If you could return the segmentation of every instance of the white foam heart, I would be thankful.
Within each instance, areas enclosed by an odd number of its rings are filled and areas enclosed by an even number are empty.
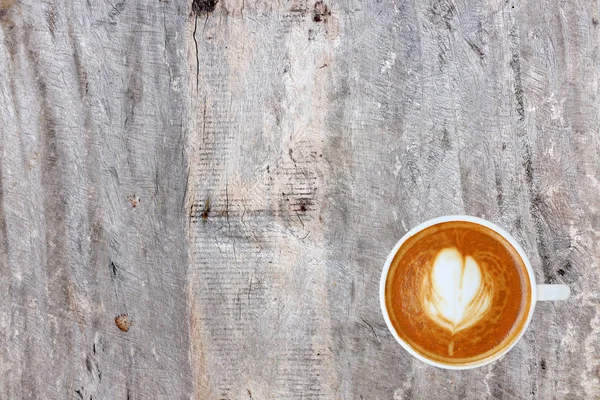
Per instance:
[[[431,270],[426,273],[422,285],[421,300],[424,311],[435,322],[454,333],[473,325],[488,311],[492,301],[492,289],[485,284],[480,267],[470,255],[465,257],[455,248],[447,248],[440,251],[431,265]]]

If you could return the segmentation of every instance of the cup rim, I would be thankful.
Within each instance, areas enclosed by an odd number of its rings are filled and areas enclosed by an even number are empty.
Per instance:
[[[410,354],[416,358],[430,365],[445,369],[456,370],[464,370],[478,368],[489,364],[501,358],[513,348],[517,344],[524,334],[528,327],[532,319],[537,299],[536,282],[533,269],[529,259],[520,244],[514,239],[512,235],[502,228],[495,224],[482,218],[466,215],[447,215],[434,218],[421,223],[408,231],[396,244],[392,249],[387,258],[384,265],[380,281],[380,304],[382,313],[387,326],[390,331],[398,343]],[[399,336],[392,324],[387,309],[385,299],[385,289],[387,278],[391,264],[397,252],[404,242],[417,233],[431,226],[441,223],[459,221],[476,223],[492,230],[504,237],[514,248],[522,259],[528,273],[531,292],[531,306],[529,310],[527,318],[520,331],[511,344],[501,351],[484,359],[471,363],[460,365],[445,364],[437,361],[432,360],[422,355],[415,350]]]

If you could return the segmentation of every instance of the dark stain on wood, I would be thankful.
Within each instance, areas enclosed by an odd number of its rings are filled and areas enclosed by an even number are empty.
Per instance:
[[[204,208],[201,214],[201,217],[203,221],[203,223],[206,223],[209,217],[209,216],[211,209],[211,203],[210,198],[207,198],[204,205]]]
[[[551,262],[551,256],[546,239],[544,225],[545,227],[545,215],[547,215],[547,207],[540,194],[534,194],[531,198],[530,212],[533,218],[537,239],[536,237],[537,248],[541,261],[541,265],[544,275],[544,282],[548,284],[555,283],[556,280],[550,268]]]
[[[532,188],[533,184],[534,175],[533,170],[533,164],[532,159],[531,152],[529,148],[527,148],[524,156],[524,160],[522,164],[522,165],[525,169],[525,177],[528,187]]]
[[[117,18],[122,12],[125,8],[126,2],[126,0],[121,0],[123,1],[118,2],[114,5],[112,7],[108,14],[108,20],[107,22],[111,25],[116,25],[117,23]]]
[[[302,212],[306,212],[307,210],[306,204],[303,200],[300,204],[300,209],[298,209]]]
[[[46,22],[52,38],[53,40],[55,39],[56,19],[56,11],[54,7],[51,8],[51,9],[46,12]]]
[[[500,170],[498,166],[496,164],[495,169],[495,177],[496,195],[496,199],[499,209],[502,210],[504,205],[504,198],[502,179],[502,175]]]
[[[3,20],[4,18],[8,13],[11,8],[14,4],[16,0],[0,0],[0,20]]]
[[[544,276],[544,283],[549,284],[556,283],[556,279],[551,267],[551,252],[546,235],[548,225],[546,220],[550,213],[542,196],[534,183],[533,159],[530,145],[525,141],[526,137],[522,137],[524,144],[524,159],[522,165],[525,170],[525,180],[529,191],[530,203],[530,213],[533,219],[534,226],[536,233],[536,245],[541,262],[541,266]]]
[[[91,374],[92,370],[92,363],[89,356],[86,356],[85,362],[86,366],[86,368]]]
[[[189,214],[189,218],[192,223],[196,223],[200,218],[203,223],[207,223],[212,214],[213,205],[210,197],[207,197],[204,202],[197,202],[192,204],[190,210]],[[229,210],[228,212],[229,205],[229,201],[228,196],[222,196],[226,197],[225,201],[225,209],[215,214],[225,217],[227,220],[229,217]]]
[[[317,1],[314,6],[313,13],[313,21],[316,22],[327,22],[328,17],[332,15],[327,5],[322,1]]]
[[[95,378],[99,381],[102,379],[102,373],[97,362],[94,357],[93,357],[88,354],[89,355],[86,355],[85,363],[87,371],[89,372],[91,376]]]
[[[111,262],[110,260],[109,265],[113,278],[117,278],[118,276],[118,271],[119,267],[112,261]]]
[[[192,6],[192,10],[196,15],[204,13],[208,14],[214,11],[219,0],[193,0]]]
[[[441,141],[441,145],[442,149],[446,150],[446,151],[451,149],[451,144],[448,130],[445,128],[444,127],[442,134]]]
[[[558,269],[557,272],[561,277],[563,277],[569,273],[572,269],[572,265],[570,260],[567,260],[564,266],[563,267]]]
[[[465,40],[471,49],[480,59],[480,60],[484,60],[485,58],[485,54],[481,49],[480,47],[476,45],[473,41],[467,38]]]
[[[514,224],[515,228],[515,230],[520,231],[522,230],[522,219],[521,217],[517,217]]]

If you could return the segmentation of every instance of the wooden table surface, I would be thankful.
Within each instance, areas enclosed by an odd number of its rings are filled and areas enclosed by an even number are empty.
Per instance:
[[[288,0],[107,0],[0,0],[0,399],[600,399],[600,5],[599,1],[435,0]],[[412,359],[389,334],[379,309],[378,286],[383,262],[395,242],[411,227],[434,216],[463,213],[488,218],[517,237],[533,262],[538,282],[570,284],[570,301],[538,304],[531,326],[517,346],[501,361],[473,371],[444,371]],[[123,313],[131,324],[128,331],[118,329],[114,319]]]

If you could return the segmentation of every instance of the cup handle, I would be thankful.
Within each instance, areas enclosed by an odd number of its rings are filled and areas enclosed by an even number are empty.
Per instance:
[[[570,287],[566,285],[562,284],[537,284],[537,301],[544,301],[565,300],[570,297]]]

